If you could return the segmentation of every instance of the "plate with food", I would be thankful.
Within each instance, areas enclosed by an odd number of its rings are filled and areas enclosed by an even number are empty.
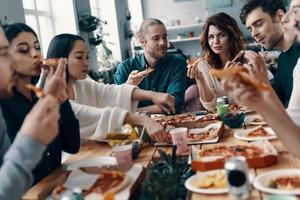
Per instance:
[[[267,172],[259,175],[255,178],[254,183],[254,187],[260,191],[272,194],[300,195],[300,169],[279,169],[281,170],[276,170]]]
[[[237,131],[234,135],[234,137],[240,140],[249,141],[253,141],[265,139],[268,140],[276,139],[277,137],[276,133],[270,127],[266,127],[259,126],[255,127],[254,128]]]
[[[261,116],[257,115],[252,115],[254,116],[247,116],[246,119],[246,123],[247,125],[260,126],[266,126],[267,124],[263,118]]]
[[[139,164],[135,164],[132,166],[125,169],[124,167],[118,166],[115,157],[95,157],[72,162],[74,163],[69,164],[67,168],[68,172],[65,181],[56,187],[52,193],[52,197],[58,199],[63,192],[68,189],[80,188],[83,192],[85,199],[101,199],[107,194],[113,194],[115,200],[128,199],[130,198],[130,191],[136,181],[141,175],[143,170],[143,166]]]
[[[193,192],[205,194],[220,194],[227,193],[228,191],[226,173],[224,169],[220,169],[222,170],[214,170],[203,172],[199,172],[195,175],[191,176],[190,178],[186,180],[185,185],[185,187],[189,190]]]
[[[219,140],[223,135],[225,131],[225,128],[222,122],[215,122],[217,123],[210,124],[206,126],[203,128],[198,128],[188,129],[187,136],[189,145],[198,144],[204,144],[215,143],[219,141]],[[168,146],[172,145],[172,143],[155,143],[156,146]],[[171,126],[168,126],[166,130],[172,130]]]

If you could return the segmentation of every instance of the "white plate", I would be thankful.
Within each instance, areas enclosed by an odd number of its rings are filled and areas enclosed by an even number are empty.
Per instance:
[[[284,190],[273,188],[271,188],[267,186],[271,179],[273,179],[279,176],[293,175],[297,175],[300,176],[300,169],[282,169],[280,170],[276,170],[268,172],[261,174],[255,178],[254,183],[254,187],[258,190],[268,193],[273,194],[292,195],[300,195],[300,189],[292,190]]]
[[[225,170],[209,170],[211,171],[202,172],[198,174],[194,175],[187,179],[185,183],[185,187],[189,190],[196,193],[207,194],[221,194],[226,193],[228,192],[228,188],[216,189],[209,189],[200,188],[196,187],[191,184],[192,181],[199,176],[201,177],[209,174],[214,173],[217,171],[224,171],[225,173]]]
[[[268,124],[264,121],[260,122],[258,122],[252,121],[257,118],[263,118],[258,115],[254,115],[252,116],[247,116],[245,121],[246,125],[250,125],[259,126],[259,125],[264,126]]]
[[[201,177],[209,174],[214,173],[218,171],[223,171],[225,174],[225,170],[223,169],[218,169],[216,170],[212,170],[204,172],[199,172],[196,174],[192,176],[185,181],[185,187],[189,190],[196,193],[207,194],[221,194],[228,193],[228,187],[220,189],[205,189],[196,187],[191,184],[192,181],[199,176]],[[249,179],[250,183],[253,183],[255,177],[253,173],[249,172]]]
[[[71,170],[76,169],[83,167],[100,167],[106,165],[117,165],[117,162],[115,157],[101,156],[97,156],[99,157],[94,157],[86,159],[75,161],[71,163],[67,166],[67,170]]]
[[[269,136],[264,136],[254,137],[250,137],[246,136],[246,132],[247,133],[253,129],[248,129],[237,131],[234,135],[234,137],[240,140],[249,141],[253,141],[262,140],[264,139],[269,140],[276,139],[277,137],[277,136],[273,130],[274,129],[272,129],[268,127],[264,127],[264,129],[269,133],[273,135]]]

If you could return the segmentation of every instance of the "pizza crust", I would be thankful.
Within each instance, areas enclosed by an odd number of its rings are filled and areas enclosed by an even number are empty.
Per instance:
[[[59,59],[57,58],[48,58],[50,59],[46,59],[42,60],[42,66],[45,67],[56,67],[58,65]]]

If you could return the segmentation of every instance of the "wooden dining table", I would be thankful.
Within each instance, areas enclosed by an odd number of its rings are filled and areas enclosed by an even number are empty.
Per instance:
[[[22,199],[24,200],[43,199],[50,194],[54,187],[58,185],[63,183],[65,179],[65,171],[63,167],[60,167],[53,172],[48,176],[28,190],[25,194]],[[299,168],[300,170],[300,160],[296,157],[287,151],[287,148],[277,139],[270,141],[278,152],[278,159],[277,163],[271,166],[263,168],[258,168],[250,169],[252,173],[256,176],[269,171],[278,169]],[[96,156],[112,156],[112,148],[108,144],[101,142],[92,141],[88,141],[83,145],[82,145],[78,154],[72,155],[68,158],[64,164],[68,164],[78,160],[95,157]],[[159,156],[158,149],[163,149],[166,153],[171,153],[173,147],[162,147],[148,146],[143,148],[137,159],[134,160],[134,163],[138,163],[147,168],[151,161]],[[231,129],[226,126],[225,133],[218,143],[212,144],[206,144],[198,145],[199,148],[203,148],[205,146],[214,146],[220,144],[230,145],[241,144],[246,144],[247,142],[239,140],[234,137],[233,136],[236,131],[243,129],[243,127],[235,129]],[[187,192],[187,199],[196,200],[225,200],[230,199],[229,194],[220,194],[216,195],[200,194],[191,192]],[[270,194],[258,191],[253,186],[250,199],[257,200],[265,200]],[[300,196],[297,198],[300,200]]]

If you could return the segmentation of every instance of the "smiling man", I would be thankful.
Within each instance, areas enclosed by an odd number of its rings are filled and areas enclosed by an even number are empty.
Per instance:
[[[295,37],[295,33],[290,31],[289,34],[284,34],[288,28],[288,24],[284,19],[284,15],[286,10],[284,4],[282,0],[251,0],[242,8],[240,16],[242,22],[246,25],[247,29],[251,31],[253,38],[265,48],[269,50],[276,49],[281,50],[282,52],[279,57],[278,62],[278,70],[272,82],[272,86],[276,92],[283,104],[287,106],[290,98],[293,86],[293,78],[292,74],[298,58],[300,55],[300,51],[294,43]]]
[[[141,89],[167,93],[175,97],[176,113],[180,113],[184,98],[184,94],[186,87],[186,82],[187,78],[186,73],[187,72],[185,60],[174,55],[167,55],[167,32],[163,23],[157,19],[151,18],[143,21],[139,31],[139,40],[141,45],[144,50],[144,54],[126,60],[118,66],[115,76],[115,81],[117,84],[121,84],[125,83],[139,86]],[[153,113],[162,113],[161,109],[150,101],[139,101],[139,110],[144,110]],[[155,69],[150,73],[137,73],[150,68]]]

